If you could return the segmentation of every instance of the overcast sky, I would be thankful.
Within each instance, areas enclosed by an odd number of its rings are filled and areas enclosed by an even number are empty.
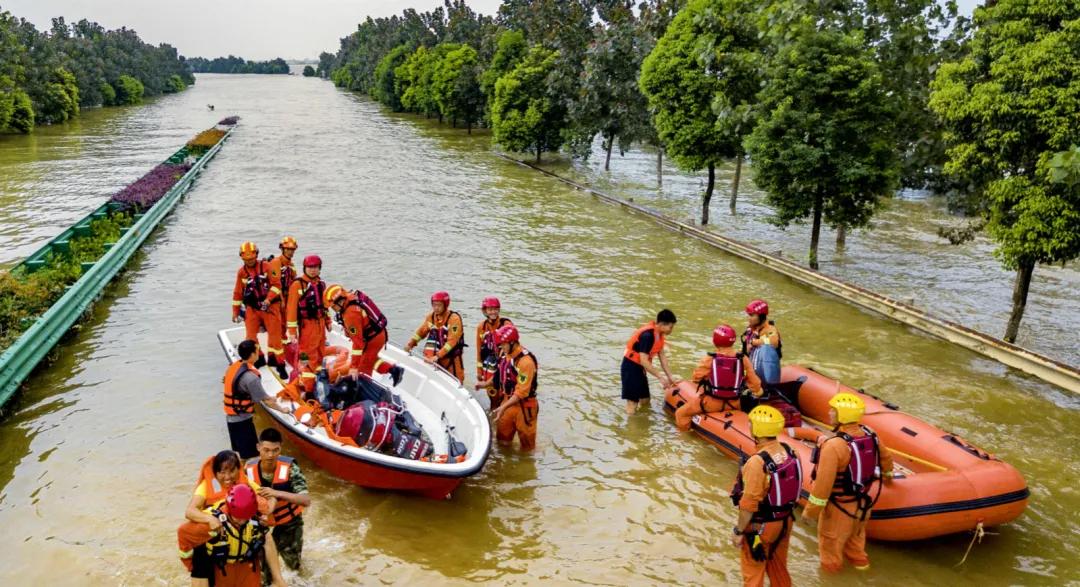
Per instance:
[[[322,51],[337,52],[339,39],[355,30],[357,24],[367,17],[390,16],[410,7],[424,12],[442,4],[442,0],[415,1],[399,0],[0,0],[0,8],[34,23],[40,29],[50,29],[52,16],[64,16],[69,23],[85,18],[112,29],[124,26],[135,29],[144,41],[152,43],[170,43],[186,56],[214,57],[232,54],[256,61],[280,56],[288,59],[314,58]],[[471,0],[467,3],[478,12],[494,15],[502,0]],[[962,12],[969,15],[979,0],[958,0]]]

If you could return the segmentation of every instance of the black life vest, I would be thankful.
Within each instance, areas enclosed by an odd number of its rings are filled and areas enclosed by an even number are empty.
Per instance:
[[[316,281],[304,280],[300,293],[300,297],[298,303],[298,317],[302,319],[309,320],[321,319],[325,315],[325,311],[323,298],[326,287],[325,281],[318,279]]]
[[[345,306],[346,308],[350,306],[357,306],[365,313],[368,319],[367,324],[361,334],[365,341],[369,341],[384,331],[388,323],[388,320],[371,298],[359,290],[356,290]],[[345,307],[337,315],[336,321],[344,328],[344,322],[343,318]]]
[[[730,356],[713,353],[708,354],[713,357],[709,377],[699,382],[699,388],[703,389],[705,393],[715,398],[723,400],[733,400],[738,398],[745,385],[745,376],[743,369],[742,354],[738,353],[734,356]]]
[[[786,444],[780,442],[788,458],[781,463],[775,463],[767,450],[758,453],[762,459],[765,472],[769,477],[770,481],[766,496],[758,505],[758,509],[751,518],[751,522],[762,523],[783,520],[791,516],[800,496],[802,484],[802,474],[801,463],[795,452]],[[737,508],[744,491],[741,467],[730,497]],[[749,459],[743,459],[743,465]]]
[[[452,317],[456,315],[460,324],[464,324],[459,314],[454,311],[450,311],[446,319],[441,326],[436,327],[434,314],[431,315],[431,319],[429,323],[428,344],[433,346],[436,353],[443,347],[448,339],[449,330],[448,326]],[[445,355],[444,359],[452,359],[461,355],[465,346],[463,331],[456,345]]]
[[[492,329],[487,319],[483,324],[485,331],[479,351],[479,363],[496,365],[499,352],[498,346],[495,342],[494,332],[505,325],[513,323],[508,319],[503,317],[499,317],[495,326]]]
[[[538,387],[538,362],[535,356],[528,350],[522,348],[522,352],[515,359],[511,360],[505,355],[500,358],[498,367],[493,384],[507,396],[513,393],[518,383],[518,373],[517,364],[526,356],[531,357],[536,367],[537,372],[533,377],[528,398],[532,398],[536,397],[536,391]]]
[[[258,260],[253,267],[250,268],[245,265],[243,269],[245,276],[243,279],[242,302],[247,306],[257,308],[266,298],[270,291],[270,283],[267,274],[267,267],[264,261]]]

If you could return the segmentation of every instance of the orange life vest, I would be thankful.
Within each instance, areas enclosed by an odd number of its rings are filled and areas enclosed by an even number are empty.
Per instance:
[[[209,456],[200,469],[200,473],[196,487],[206,481],[207,489],[204,506],[215,506],[226,498],[228,492],[216,477],[213,472],[213,463],[215,456]],[[247,484],[247,478],[243,469],[241,469],[236,485]]]
[[[635,331],[627,343],[624,357],[637,364],[641,364],[640,353],[634,349],[642,334],[648,331],[652,331],[654,339],[652,346],[647,354],[654,357],[663,347],[665,342],[665,338],[654,321],[651,321]]]
[[[245,372],[251,372],[260,377],[260,373],[256,370],[251,368],[245,361],[239,360],[229,366],[224,377],[224,410],[226,415],[232,415],[249,414],[254,412],[254,404],[250,394],[239,389],[239,381]]]
[[[276,490],[293,493],[290,479],[293,459],[289,457],[279,456],[275,468],[270,487]],[[288,523],[301,515],[303,511],[303,506],[282,500],[278,500],[277,505],[273,513],[274,521],[273,525],[278,526]],[[259,458],[253,458],[247,462],[246,468],[247,476],[257,484],[263,487]]]

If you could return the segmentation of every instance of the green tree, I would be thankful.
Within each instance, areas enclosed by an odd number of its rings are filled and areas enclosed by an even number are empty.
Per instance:
[[[835,226],[858,227],[867,225],[882,196],[890,195],[897,185],[899,169],[892,129],[893,112],[886,98],[880,71],[858,37],[833,30],[819,30],[813,20],[807,19],[795,34],[793,42],[784,47],[768,69],[767,84],[759,96],[763,117],[746,142],[754,163],[755,183],[767,192],[767,201],[775,210],[773,221],[782,227],[812,217],[809,263],[813,269],[818,269],[818,243],[823,220]]]
[[[750,88],[759,83],[758,33],[749,19],[746,3],[735,0],[692,0],[674,19],[643,64],[640,79],[641,90],[648,99],[656,130],[667,151],[679,166],[692,171],[707,169],[708,179],[702,202],[701,224],[709,224],[709,206],[715,185],[715,167],[726,159],[743,156],[743,139],[750,130],[748,101],[753,99]]]
[[[1023,315],[1033,273],[1037,264],[1064,262],[1080,257],[1080,191],[1055,170],[1055,156],[1080,142],[1080,5],[1074,0],[1000,0],[974,12],[974,33],[963,59],[942,65],[934,82],[930,105],[945,124],[948,160],[944,170],[968,183],[980,197],[987,230],[998,245],[995,254],[1005,267],[1016,271],[1011,313],[1004,335],[1005,341],[1015,342]]]
[[[497,47],[490,63],[480,77],[480,86],[489,112],[495,96],[495,85],[498,79],[510,72],[524,57],[528,50],[528,46],[523,35],[520,31],[508,30],[498,35]]]
[[[396,112],[402,111],[401,97],[397,90],[396,73],[397,68],[408,58],[412,51],[412,46],[404,44],[394,48],[381,59],[375,70],[375,80],[373,88],[373,97]]]
[[[169,78],[165,93],[177,93],[182,91],[186,89],[186,85],[179,75],[174,74]]]
[[[72,74],[63,68],[57,67],[52,71],[48,81],[44,86],[38,97],[39,104],[36,110],[36,117],[39,121],[50,123],[64,122],[77,115],[79,111],[79,93],[75,78]]]
[[[310,65],[305,65],[301,74],[305,77],[316,77],[316,70]]]
[[[470,135],[473,123],[478,119],[483,108],[483,97],[480,90],[478,75],[478,58],[476,50],[467,45],[463,45],[447,54],[437,65],[432,78],[432,91],[433,97],[443,117],[450,118],[454,127],[459,119],[465,121]]]
[[[496,82],[494,99],[491,111],[493,136],[496,143],[511,151],[536,153],[536,161],[540,163],[542,152],[559,150],[563,142],[561,131],[565,126],[566,108],[550,95],[551,83],[550,78],[555,71],[557,52],[536,46],[530,49],[523,61]]]
[[[112,84],[116,94],[115,104],[122,105],[136,104],[142,101],[144,90],[144,86],[139,80],[127,75],[122,75]]]
[[[101,95],[102,105],[107,106],[112,106],[116,105],[116,92],[112,85],[103,81],[99,89],[99,94]]]

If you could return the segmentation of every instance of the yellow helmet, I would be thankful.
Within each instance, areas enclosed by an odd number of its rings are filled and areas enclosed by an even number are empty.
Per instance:
[[[293,237],[289,236],[284,236],[281,240],[279,244],[279,248],[284,249],[290,248],[293,249],[298,249],[297,241]]]
[[[336,300],[341,297],[345,297],[347,293],[341,285],[335,284],[330,286],[325,290],[324,297],[324,303],[327,308],[331,307]]]
[[[774,407],[766,405],[759,405],[751,410],[748,415],[751,425],[751,432],[753,437],[760,438],[777,437],[784,430],[785,419],[779,410]]]
[[[835,395],[829,400],[828,405],[837,411],[837,421],[842,424],[859,422],[865,411],[865,404],[861,397],[851,393],[843,392]]]
[[[239,254],[243,258],[251,258],[257,256],[259,251],[257,246],[254,242],[248,241],[241,245]]]

